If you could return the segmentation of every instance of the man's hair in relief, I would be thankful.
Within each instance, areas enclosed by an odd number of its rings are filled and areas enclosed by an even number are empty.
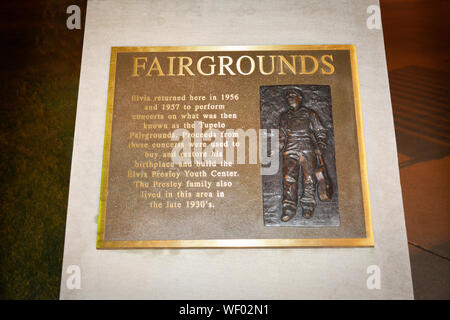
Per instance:
[[[295,95],[301,97],[303,101],[304,99],[304,95],[302,91],[296,88],[289,88],[285,90],[284,89],[284,93],[286,98],[290,96]]]

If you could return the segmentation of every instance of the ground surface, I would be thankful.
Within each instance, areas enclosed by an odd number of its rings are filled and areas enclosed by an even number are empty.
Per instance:
[[[381,8],[395,127],[403,198],[408,239],[415,299],[450,299],[450,202],[448,197],[450,188],[450,45],[448,41],[450,30],[448,19],[450,12],[450,2],[443,0],[381,0]]]
[[[59,286],[63,253],[65,221],[75,120],[83,31],[69,31],[66,27],[66,8],[71,4],[78,4],[84,9],[86,1],[52,1],[3,1],[1,7],[0,32],[2,36],[2,55],[0,60],[2,73],[0,85],[0,231],[0,298],[13,299],[57,299],[59,295]]]

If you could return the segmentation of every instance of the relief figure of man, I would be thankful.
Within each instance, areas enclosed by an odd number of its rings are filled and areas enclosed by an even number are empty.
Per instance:
[[[309,109],[304,106],[304,97],[301,91],[297,89],[286,89],[285,94],[286,102],[290,109],[282,113],[280,117],[279,127],[280,143],[280,151],[283,157],[283,188],[282,211],[281,220],[286,222],[292,219],[296,214],[298,203],[298,180],[301,175],[303,189],[300,199],[300,203],[303,217],[308,218],[312,217],[317,204],[316,199],[316,170],[318,156],[323,167],[323,161],[321,155],[326,147],[327,131],[323,126],[318,115],[313,110]]]

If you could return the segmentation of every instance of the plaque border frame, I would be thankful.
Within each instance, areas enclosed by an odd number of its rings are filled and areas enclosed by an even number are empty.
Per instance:
[[[341,45],[266,45],[236,46],[157,46],[147,47],[121,46],[111,47],[110,67],[108,87],[105,131],[102,170],[96,249],[124,249],[189,248],[259,248],[316,247],[374,247],[374,241],[371,208],[363,125],[362,111],[360,93],[356,46],[351,44]],[[115,87],[117,53],[122,52],[173,52],[196,51],[277,51],[300,50],[349,50],[352,78],[359,158],[364,212],[365,230],[366,237],[360,238],[313,238],[291,239],[219,239],[197,240],[132,240],[110,241],[104,240],[105,231],[106,203],[108,192],[108,185],[111,139],[112,121]]]

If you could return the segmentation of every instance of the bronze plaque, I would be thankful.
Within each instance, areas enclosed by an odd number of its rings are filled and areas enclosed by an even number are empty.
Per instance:
[[[373,241],[355,46],[349,45],[322,45],[294,46],[197,47],[112,47],[111,54],[97,248],[243,247],[360,246],[373,246]]]

